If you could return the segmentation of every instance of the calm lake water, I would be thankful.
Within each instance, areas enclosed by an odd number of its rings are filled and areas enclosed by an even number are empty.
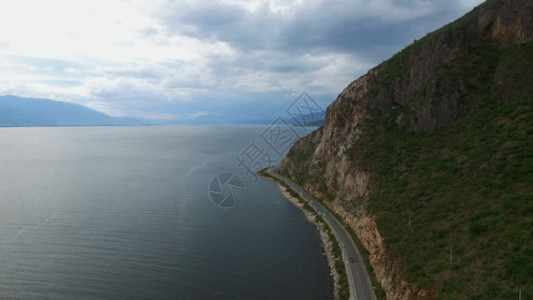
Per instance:
[[[163,127],[5,128],[0,128],[0,298],[50,298],[54,299],[91,298],[212,299],[331,299],[332,288],[318,235],[299,210],[283,198],[274,183],[245,174],[240,174],[244,187],[243,199],[233,208],[219,208],[209,198],[210,181],[220,173],[243,171],[235,160],[256,141],[260,142],[264,127],[168,126]]]

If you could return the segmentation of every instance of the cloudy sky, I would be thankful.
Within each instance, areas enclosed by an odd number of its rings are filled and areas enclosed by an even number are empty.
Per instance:
[[[18,0],[0,2],[0,94],[53,99],[80,104],[116,116],[126,116],[160,120],[180,120],[211,116],[228,120],[269,119],[284,111],[301,92],[305,91],[325,108],[345,86],[413,41],[459,17],[483,1],[479,0],[222,0],[215,1],[172,0]]]

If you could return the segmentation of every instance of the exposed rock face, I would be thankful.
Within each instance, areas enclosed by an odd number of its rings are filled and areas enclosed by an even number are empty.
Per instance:
[[[533,21],[531,18],[533,11],[531,1],[524,0],[520,1],[509,1],[498,6],[498,10],[489,10],[485,15],[481,16],[478,22],[480,28],[486,29],[490,29],[490,36],[498,41],[498,44],[502,47],[506,47],[531,41],[533,34]]]
[[[533,41],[533,0],[506,0],[502,1],[488,1],[461,19],[415,43],[388,61],[381,64],[345,88],[327,110],[326,123],[318,130],[295,144],[281,165],[280,171],[303,183],[305,190],[323,199],[332,194],[331,206],[354,230],[370,254],[371,261],[377,276],[389,299],[433,299],[433,292],[421,290],[415,283],[406,282],[385,250],[384,243],[373,217],[365,208],[370,198],[370,185],[372,178],[360,165],[362,158],[348,155],[345,151],[356,146],[360,137],[370,134],[366,122],[397,109],[396,122],[399,127],[418,132],[430,132],[440,125],[446,124],[462,113],[468,112],[472,107],[476,96],[470,90],[484,88],[487,82],[492,82],[492,94],[498,101],[507,101],[506,95],[520,96],[520,92],[501,84],[502,79],[491,75],[495,67],[485,55],[489,52]],[[479,63],[483,72],[469,73],[467,64],[480,56]]]
[[[388,256],[385,250],[384,241],[380,234],[373,216],[362,210],[355,214],[346,212],[342,206],[338,205],[331,205],[330,208],[332,209],[344,219],[347,224],[353,228],[363,245],[370,253],[370,261],[373,266],[381,266],[378,268],[374,267],[375,273],[386,293],[388,299],[416,299],[425,300],[433,299],[433,292],[421,289],[417,284],[409,282],[402,278],[401,273],[397,268],[392,260]]]

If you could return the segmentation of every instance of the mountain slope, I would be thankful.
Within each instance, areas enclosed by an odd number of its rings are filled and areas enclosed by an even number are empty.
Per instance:
[[[0,99],[0,126],[8,127],[21,126],[95,126],[118,125],[142,125],[141,122],[131,119],[115,118],[80,105],[43,99],[22,98],[13,96],[2,96]]]
[[[522,0],[489,0],[458,20],[416,42],[349,85],[328,108],[325,125],[309,136],[296,142],[279,170],[304,186],[309,192],[326,201],[354,230],[369,252],[374,271],[390,299],[517,299],[521,290],[523,299],[533,297],[533,128],[533,2]]]

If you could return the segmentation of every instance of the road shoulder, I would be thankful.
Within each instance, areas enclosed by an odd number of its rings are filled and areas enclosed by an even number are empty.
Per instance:
[[[281,181],[265,171],[259,171],[258,174],[264,178],[276,182],[283,196],[301,210],[309,222],[315,225],[319,234],[327,261],[331,271],[330,275],[334,283],[333,290],[334,299],[355,299],[350,296],[350,290],[347,277],[347,267],[343,259],[342,250],[336,237],[327,223],[320,214],[303,199],[289,186],[285,182]]]

